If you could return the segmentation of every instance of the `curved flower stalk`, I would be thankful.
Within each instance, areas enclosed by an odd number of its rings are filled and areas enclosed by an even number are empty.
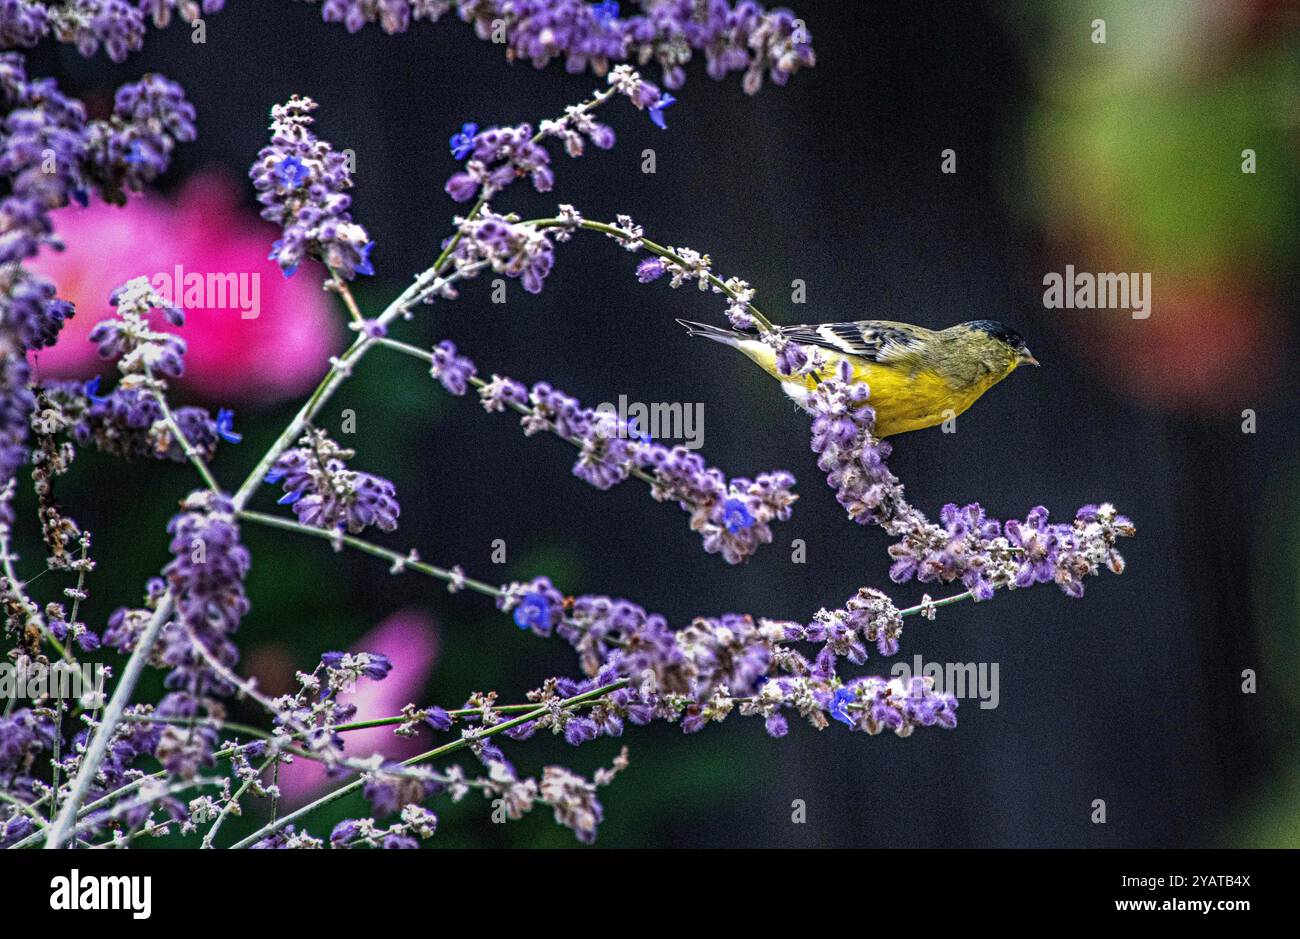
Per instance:
[[[689,248],[665,246],[646,237],[643,228],[626,215],[619,215],[614,223],[586,219],[572,205],[561,205],[556,217],[521,221],[506,220],[523,229],[556,230],[555,241],[568,241],[575,231],[582,230],[603,234],[617,242],[630,253],[644,252],[652,256],[638,263],[636,274],[639,283],[650,283],[667,275],[673,289],[692,282],[702,292],[721,294],[726,300],[726,314],[733,327],[740,329],[757,328],[762,339],[772,345],[778,355],[788,359],[793,355],[793,347],[783,342],[764,313],[753,302],[756,293],[745,280],[734,276],[724,279],[714,272],[710,255]],[[807,366],[801,361],[791,371]]]
[[[566,731],[566,739],[575,744],[604,734],[619,736],[625,717],[642,724],[655,717],[680,722],[684,733],[696,732],[709,721],[721,721],[739,704],[740,714],[763,716],[768,733],[777,738],[789,732],[785,710],[792,710],[820,730],[834,717],[853,728],[875,733],[887,727],[906,737],[916,726],[955,726],[956,698],[932,692],[932,684],[908,685],[879,678],[844,679],[836,672],[838,658],[859,666],[866,661],[868,644],[889,656],[897,651],[903,615],[883,593],[864,587],[840,611],[820,611],[809,625],[732,614],[696,618],[685,628],[673,631],[664,618],[627,601],[601,596],[563,597],[545,576],[502,588],[497,606],[513,614],[517,626],[543,636],[558,635],[578,650],[584,673],[602,684],[615,675],[629,679],[629,690],[615,693],[610,709]],[[811,643],[820,647],[811,659],[794,649],[792,643]],[[859,711],[876,714],[869,720],[857,720]],[[840,691],[851,688],[852,701]]]
[[[1117,538],[1135,535],[1135,526],[1109,504],[1080,507],[1072,523],[1047,524],[1048,512],[1042,505],[1031,509],[1024,521],[1011,520],[1003,524],[987,517],[979,503],[944,506],[937,525],[905,500],[903,485],[885,464],[892,445],[873,436],[874,414],[868,403],[870,391],[865,384],[852,382],[846,365],[834,377],[823,380],[809,396],[808,406],[813,415],[812,448],[819,456],[818,463],[851,519],[861,524],[875,523],[900,540],[888,550],[895,560],[890,572],[893,581],[949,582],[960,580],[978,600],[989,599],[998,587],[1025,587],[1035,583],[1055,582],[1071,597],[1082,597],[1085,578],[1105,567],[1119,575],[1125,563],[1116,546]]]
[[[674,501],[690,515],[690,529],[700,532],[706,552],[720,554],[730,565],[745,561],[772,538],[771,523],[789,519],[796,496],[793,492],[794,476],[781,470],[760,474],[754,479],[726,477],[720,470],[708,466],[701,456],[680,446],[670,448],[647,437],[632,423],[604,410],[585,408],[578,401],[542,381],[528,388],[518,381],[494,374],[489,382],[477,377],[477,366],[444,340],[430,352],[386,338],[380,344],[431,363],[430,373],[452,394],[463,396],[471,385],[477,388],[483,408],[488,412],[517,411],[526,436],[549,431],[577,447],[580,454],[572,469],[573,475],[604,491],[634,475],[648,484],[656,501]]]
[[[707,73],[716,80],[741,71],[746,94],[757,93],[765,77],[782,86],[797,70],[816,64],[808,28],[787,9],[769,11],[749,0],[733,4],[720,0],[640,0],[625,17],[615,0],[592,3],[581,0],[305,0],[320,3],[324,21],[343,23],[351,33],[377,21],[388,34],[405,32],[415,20],[436,21],[454,8],[461,19],[472,24],[479,39],[505,43],[509,60],[527,60],[540,69],[560,57],[571,74],[589,69],[602,76],[613,62],[658,63],[666,86],[677,90],[685,83],[685,67],[696,54],[704,55]]]
[[[569,106],[561,118],[543,120],[535,134],[530,124],[480,129],[476,123],[467,123],[449,139],[454,159],[466,161],[464,170],[451,176],[443,189],[456,201],[463,202],[476,197],[489,200],[518,178],[528,177],[538,192],[549,192],[555,183],[550,154],[542,144],[549,139],[560,140],[569,156],[575,158],[584,154],[587,141],[601,149],[612,149],[616,139],[612,128],[595,120],[591,114],[617,92],[623,94],[639,109],[660,100],[658,90],[625,67],[621,67],[609,78],[609,88],[595,91],[591,97],[576,105]]]

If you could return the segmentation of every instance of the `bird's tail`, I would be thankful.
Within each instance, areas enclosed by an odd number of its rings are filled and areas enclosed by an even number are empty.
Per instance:
[[[677,319],[676,321],[687,329],[689,336],[700,336],[729,345],[734,345],[738,342],[750,337],[741,332],[696,322]]]

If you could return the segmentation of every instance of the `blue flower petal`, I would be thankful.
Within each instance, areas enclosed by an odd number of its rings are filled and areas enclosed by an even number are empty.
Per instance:
[[[216,425],[216,432],[223,439],[230,443],[235,444],[242,442],[242,435],[233,430],[233,411],[226,409],[219,409]]]
[[[662,112],[666,108],[675,103],[677,99],[670,94],[664,93],[660,97],[655,103],[650,105],[648,109],[651,121],[657,126],[662,129],[667,129],[666,122]]]
[[[463,160],[473,151],[474,139],[478,131],[478,125],[474,123],[465,123],[462,127],[461,131],[450,138],[450,146],[453,157],[458,160]]]

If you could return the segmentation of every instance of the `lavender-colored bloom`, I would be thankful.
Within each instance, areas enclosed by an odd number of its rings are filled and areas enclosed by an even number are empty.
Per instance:
[[[476,198],[490,199],[517,179],[529,176],[537,192],[549,192],[555,182],[550,156],[541,142],[548,138],[559,139],[570,157],[581,157],[589,142],[601,149],[613,148],[616,138],[613,129],[592,117],[592,106],[603,99],[597,98],[578,106],[569,107],[562,118],[542,121],[535,135],[530,124],[507,127],[494,127],[480,131],[476,124],[465,124],[460,132],[451,138],[452,153],[458,159],[467,160],[464,169],[449,178],[443,189],[456,201],[463,202]],[[649,108],[652,121],[664,127],[661,109],[672,103],[671,96],[661,96],[657,88],[625,66],[620,66],[610,78],[614,91],[625,95],[637,108]],[[557,237],[564,241],[568,233],[562,232]]]
[[[381,653],[366,653],[367,661],[361,672],[363,676],[374,681],[380,681],[387,677],[393,667],[389,658]]]
[[[278,262],[285,276],[291,276],[307,257],[318,259],[349,281],[357,274],[373,274],[369,255],[374,245],[363,227],[353,221],[349,212],[352,181],[347,159],[310,130],[315,101],[295,95],[288,103],[272,108],[271,143],[261,150],[249,173],[263,208],[262,217],[281,226],[283,236],[274,243],[270,257]]]
[[[652,258],[641,261],[638,265],[636,273],[637,278],[640,283],[649,283],[663,276],[666,271],[666,268],[663,260],[659,258]]]
[[[74,315],[73,304],[57,298],[55,285],[18,267],[8,279],[8,286],[0,286],[0,331],[13,337],[19,345],[29,350],[36,350],[53,345],[65,321]]]
[[[225,678],[215,671],[194,647],[198,642],[214,660],[229,668],[238,661],[238,652],[231,638],[249,607],[243,583],[251,562],[248,551],[242,545],[231,502],[206,490],[192,494],[182,505],[184,510],[169,523],[173,559],[163,570],[175,599],[176,621],[164,631],[162,639],[162,660],[173,669],[167,680],[168,688],[187,697],[169,696],[161,710],[173,713],[188,701],[198,701],[211,694],[229,694],[232,690]]]
[[[566,723],[564,729],[564,738],[570,745],[577,746],[587,741],[596,739],[601,730],[594,721],[587,717],[572,717]]]
[[[344,846],[356,839],[361,834],[362,828],[361,824],[355,819],[345,819],[337,824],[332,831],[329,839],[332,846]]]
[[[425,723],[434,730],[439,731],[446,731],[450,729],[452,725],[452,719],[449,713],[444,709],[436,706],[427,709],[424,718]]]
[[[57,244],[48,213],[76,198],[84,199],[86,188],[87,121],[83,104],[64,96],[51,79],[28,81],[22,57],[8,52],[0,55],[0,85],[5,113],[0,138],[0,174],[7,178],[10,192],[0,201],[0,263],[18,261],[35,254],[43,244]]]
[[[0,0],[0,45],[6,48],[34,46],[47,35],[50,27],[49,9],[37,0]]]
[[[608,15],[607,7],[599,9],[583,0],[501,0],[495,5],[505,20],[506,38],[511,56],[531,61],[538,68],[544,67],[552,58],[565,57],[567,71],[574,73],[581,72],[590,64],[598,74],[603,73],[609,61],[621,59],[626,55],[625,42],[620,24]]]
[[[764,77],[781,86],[800,68],[813,66],[815,59],[806,27],[788,10],[767,11],[751,0],[731,4],[725,0],[640,0],[640,11],[621,19],[617,2],[609,0],[594,4],[581,0],[455,0],[460,18],[472,24],[479,39],[497,41],[503,29],[509,60],[526,59],[540,69],[557,58],[564,60],[566,70],[573,74],[589,69],[603,76],[614,61],[658,62],[668,87],[679,88],[685,80],[685,65],[697,52],[704,55],[709,76],[716,79],[742,71],[744,90],[751,95],[761,87]],[[404,32],[415,19],[436,20],[453,7],[453,0],[321,0],[324,20],[342,23],[352,32],[369,22],[379,22],[387,33]]]
[[[485,412],[501,412],[507,407],[518,409],[526,408],[529,396],[527,387],[518,381],[493,374],[491,380],[480,389],[480,399]]]
[[[347,653],[334,651],[321,654],[321,666],[326,672],[327,679],[321,690],[322,700],[340,692],[351,692],[362,677],[375,681],[383,681],[393,668],[390,658],[380,653]]]
[[[540,144],[533,141],[534,133],[530,124],[523,124],[516,127],[493,127],[468,136],[467,130],[476,125],[466,125],[461,134],[452,138],[454,151],[462,153],[469,158],[466,169],[450,178],[444,188],[456,201],[466,201],[481,192],[484,198],[490,198],[518,177],[529,176],[537,192],[549,192],[553,185],[554,176],[550,163],[550,155]]]
[[[441,785],[429,775],[422,775],[419,771],[401,767],[396,764],[388,764],[381,770],[367,775],[363,788],[363,796],[371,802],[377,816],[381,817],[393,814],[407,805],[420,803],[439,790]]]
[[[322,0],[322,17],[325,22],[342,23],[349,32],[354,33],[370,22],[379,22],[387,34],[404,33],[413,20],[427,19],[431,21],[436,20],[452,6],[451,0]]]
[[[150,16],[155,26],[162,29],[169,25],[172,14],[178,15],[184,23],[193,23],[202,15],[208,15],[222,11],[226,0],[187,0],[137,0],[138,6]]]
[[[214,755],[219,742],[215,728],[199,725],[192,728],[164,727],[154,754],[167,772],[182,779],[193,779],[202,769],[215,765],[216,759]],[[174,693],[163,699],[158,712],[169,717],[183,716],[183,712],[177,706],[182,693]],[[149,813],[149,805],[140,805],[137,810],[141,813],[133,824],[140,824]]]
[[[396,529],[400,509],[393,484],[382,477],[349,469],[345,462],[354,456],[353,451],[341,448],[320,430],[305,434],[297,447],[284,452],[276,461],[269,476],[282,483],[286,496],[280,500],[281,504],[291,504],[300,522],[313,527],[356,534],[373,525],[387,532]]]
[[[256,850],[283,850],[322,847],[320,841],[309,835],[305,830],[300,832],[292,823],[276,830],[266,837],[249,846]]]
[[[142,47],[147,17],[159,28],[167,27],[174,12],[187,23],[192,23],[202,15],[218,12],[225,6],[222,0],[148,0],[62,0],[57,4],[44,0],[0,0],[0,46],[33,46],[48,35],[54,36],[58,41],[75,45],[83,56],[93,56],[101,46],[114,62],[124,61],[129,53]]]
[[[709,467],[699,455],[682,447],[669,448],[652,440],[607,411],[584,408],[578,401],[544,382],[535,384],[523,402],[524,387],[519,383],[496,375],[479,390],[485,410],[494,411],[510,406],[521,413],[525,434],[550,431],[579,447],[579,457],[572,470],[574,475],[604,491],[638,471],[651,479],[651,494],[657,501],[675,501],[691,515],[691,529],[700,532],[706,552],[721,554],[728,563],[740,563],[772,539],[771,522],[789,519],[796,496],[792,491],[795,478],[786,472],[763,473],[753,481],[741,477],[728,481],[722,471]]]
[[[183,443],[174,437],[165,422],[161,406],[153,395],[142,389],[119,387],[107,395],[90,398],[73,425],[73,439],[84,445],[93,445],[104,452],[128,459],[147,458],[184,462],[186,458]],[[173,415],[189,443],[203,459],[212,459],[220,439],[217,423],[204,408],[188,406],[173,410]]]
[[[470,380],[476,373],[476,367],[470,359],[457,355],[456,346],[450,340],[444,340],[434,347],[430,374],[440,382],[447,391],[455,395],[465,395]]]
[[[851,518],[861,524],[876,523],[899,540],[888,549],[894,561],[889,575],[896,582],[961,582],[976,600],[988,600],[999,586],[1021,587],[1054,580],[1069,596],[1082,596],[1084,577],[1097,573],[1103,565],[1117,573],[1123,571],[1123,559],[1115,548],[1116,539],[1134,534],[1134,525],[1111,506],[1084,506],[1073,524],[1048,525],[1046,508],[1034,507],[1024,522],[1001,523],[988,517],[980,505],[944,505],[937,525],[906,501],[903,485],[886,466],[891,447],[873,435],[874,417],[866,384],[853,382],[851,372],[843,363],[833,377],[821,381],[806,401],[812,416],[812,449],[819,455],[818,463]]]
[[[192,141],[195,137],[195,110],[179,85],[159,75],[149,74],[136,83],[124,85],[116,93],[113,116],[109,121],[93,122],[88,126],[87,143],[88,175],[97,181],[101,195],[107,201],[124,205],[127,191],[139,191],[167,169],[177,141]]]
[[[496,272],[520,279],[526,291],[536,294],[541,292],[544,281],[554,264],[554,246],[545,232],[534,227],[515,223],[484,208],[476,218],[461,220],[459,229],[461,236],[453,253],[454,263],[459,270],[466,271],[476,268],[485,262]]]
[[[776,362],[778,370],[782,375],[794,375],[802,372],[809,363],[809,355],[802,344],[789,341],[780,341],[777,351]],[[737,322],[734,314],[732,318],[733,325]],[[744,326],[737,328],[748,328]]]
[[[179,323],[184,319],[179,310],[172,307],[141,277],[128,282],[115,290],[109,300],[117,307],[118,318],[99,321],[87,337],[98,346],[100,357],[117,359],[119,370],[126,375],[139,374],[151,380],[159,375],[174,378],[183,375],[185,344],[183,340],[171,333],[156,331],[149,323],[147,316],[151,310],[163,310],[173,323]]]
[[[81,55],[88,57],[94,55],[101,45],[114,62],[123,62],[129,53],[142,48],[145,28],[144,17],[138,5],[125,0],[74,0],[66,8],[54,10],[52,20],[53,31],[61,41],[75,44]]]
[[[625,677],[630,684],[598,699],[583,716],[557,723],[553,715],[538,720],[528,733],[547,727],[577,744],[595,736],[618,736],[626,719],[641,725],[655,717],[679,721],[684,732],[695,733],[711,721],[720,721],[737,706],[742,714],[761,716],[770,735],[779,736],[789,731],[783,709],[794,709],[820,729],[831,717],[859,730],[885,726],[907,734],[913,726],[951,726],[955,720],[949,700],[915,691],[910,698],[898,687],[873,678],[869,697],[857,690],[863,679],[844,683],[836,668],[840,656],[860,665],[866,658],[866,643],[876,642],[887,655],[896,651],[902,616],[884,594],[864,587],[840,611],[820,611],[809,625],[771,622],[737,614],[698,618],[674,632],[664,619],[626,601],[597,596],[581,596],[563,601],[547,577],[503,587],[497,604],[519,617],[538,595],[544,598],[552,627],[535,632],[561,636],[578,650],[586,680],[555,679],[533,696],[540,700],[570,698]],[[812,661],[793,648],[792,643],[821,644]]]
[[[0,175],[8,180],[8,192],[0,201],[0,265],[33,256],[43,244],[58,246],[49,213],[73,201],[86,205],[91,188],[109,202],[124,202],[126,190],[137,190],[166,168],[176,141],[193,139],[193,111],[178,86],[157,75],[120,88],[111,118],[89,121],[82,103],[63,96],[53,79],[28,80],[21,55],[0,52],[0,109],[4,114],[0,139]]]

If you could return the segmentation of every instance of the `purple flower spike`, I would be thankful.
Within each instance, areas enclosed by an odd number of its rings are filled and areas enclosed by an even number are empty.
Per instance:
[[[1082,596],[1085,577],[1098,573],[1103,565],[1118,574],[1125,564],[1115,545],[1117,538],[1134,535],[1134,525],[1110,505],[1082,507],[1072,524],[1047,524],[1047,510],[1040,505],[1030,511],[1024,522],[1013,520],[1004,524],[989,518],[979,503],[944,505],[937,525],[906,501],[903,485],[886,466],[891,447],[874,436],[874,413],[868,405],[869,390],[842,368],[833,379],[821,381],[806,401],[812,416],[812,447],[842,507],[860,524],[876,523],[899,540],[888,549],[893,561],[889,576],[896,582],[961,582],[977,602],[990,599],[999,587],[1025,587],[1035,583],[1056,582],[1069,596]]]
[[[278,263],[287,278],[293,275],[306,257],[317,259],[350,281],[356,274],[373,274],[369,253],[374,246],[365,229],[351,219],[349,190],[352,185],[350,160],[312,133],[314,101],[295,95],[288,103],[272,108],[271,143],[260,151],[249,175],[263,207],[261,217],[282,227],[282,237],[275,242],[270,257]]]
[[[300,523],[332,531],[345,531],[356,534],[372,526],[385,531],[395,531],[400,510],[393,484],[382,477],[349,469],[346,462],[354,455],[352,451],[340,447],[322,431],[316,429],[301,437],[298,447],[285,451],[273,465],[270,476],[283,483],[284,494],[278,504],[292,505]]]

